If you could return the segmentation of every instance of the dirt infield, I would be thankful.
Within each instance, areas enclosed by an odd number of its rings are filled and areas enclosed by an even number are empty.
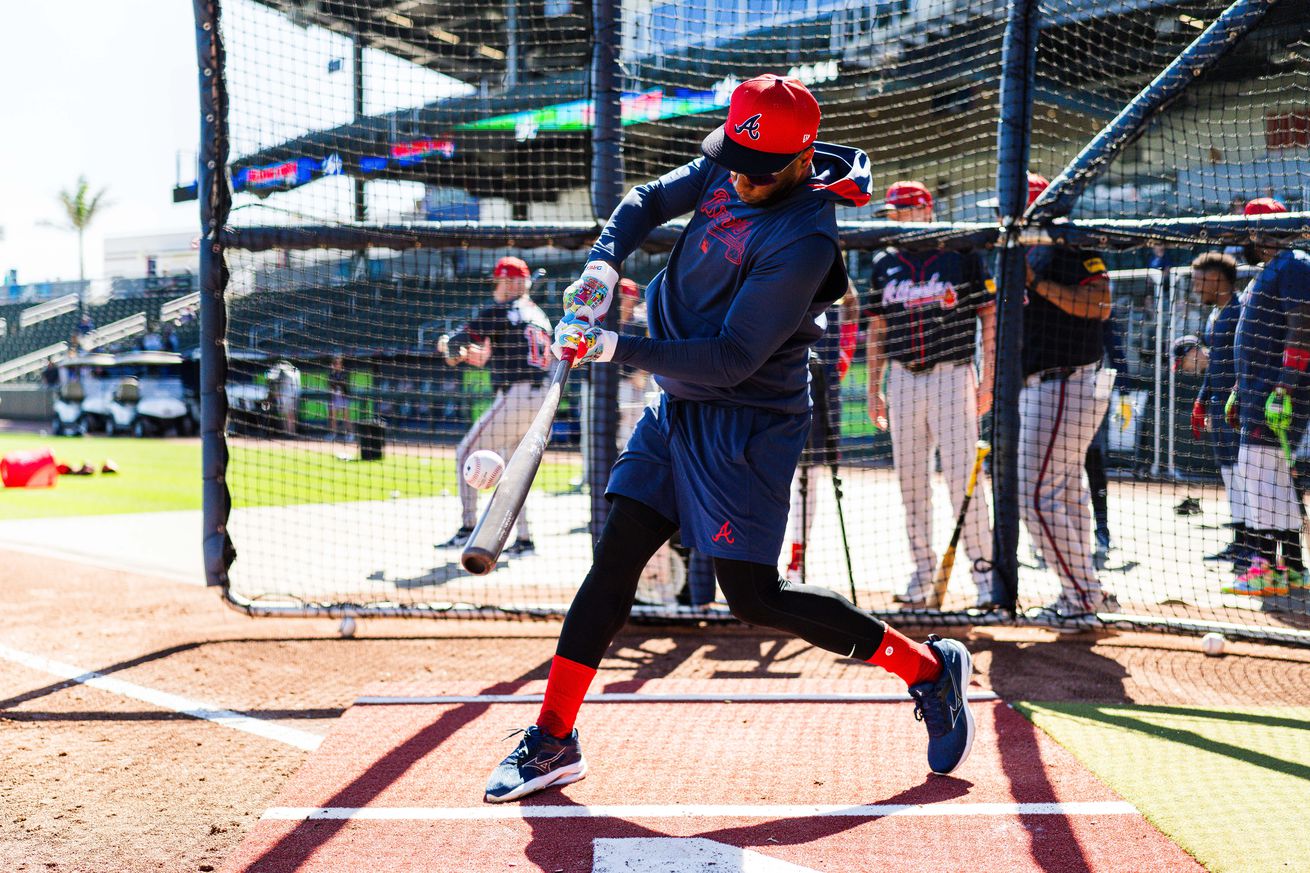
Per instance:
[[[216,870],[308,754],[303,746],[324,735],[363,688],[379,680],[442,679],[486,683],[545,678],[557,630],[555,623],[362,621],[356,639],[342,640],[329,620],[249,620],[223,607],[213,591],[172,581],[5,551],[0,596],[8,606],[0,622],[0,745],[8,751],[0,765],[0,870]],[[968,636],[982,684],[1009,700],[1067,700],[1190,705],[1310,705],[1310,651],[1230,643],[1227,658],[1204,658],[1193,639],[1122,634],[1063,637],[1041,629],[994,628]],[[602,667],[602,682],[664,678],[855,678],[871,669],[787,639],[738,627],[690,628],[630,626]],[[269,737],[168,710],[145,692],[164,692],[213,709],[232,710],[286,730],[285,736]],[[99,673],[124,685],[100,688],[62,678],[61,666]]]

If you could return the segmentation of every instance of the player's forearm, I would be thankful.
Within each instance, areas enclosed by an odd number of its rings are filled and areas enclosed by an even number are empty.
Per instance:
[[[866,345],[866,360],[868,371],[867,390],[870,397],[880,394],[886,366],[886,361],[882,329],[876,326],[876,322],[871,319],[868,331],[868,339]]]
[[[646,337],[630,336],[619,336],[613,360],[618,363],[635,366],[655,374],[710,387],[730,387],[740,384],[759,369],[767,359],[767,355],[752,354],[728,337],[722,335],[712,338],[677,340],[657,340]]]
[[[983,389],[989,392],[993,389],[996,352],[996,318],[995,307],[989,307],[980,314],[982,354],[981,352],[981,385]]]
[[[1038,279],[1033,286],[1033,291],[1069,315],[1079,318],[1104,321],[1111,316],[1111,297],[1108,282],[1093,282],[1083,286],[1067,286],[1048,279]]]

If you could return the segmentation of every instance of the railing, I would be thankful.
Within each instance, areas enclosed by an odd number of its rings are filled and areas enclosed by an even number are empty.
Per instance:
[[[147,322],[146,314],[141,312],[107,325],[83,337],[81,344],[84,349],[91,350],[126,338],[145,331]]]
[[[27,308],[20,313],[20,329],[26,329],[41,322],[76,310],[79,306],[80,296],[76,294],[70,294]]]
[[[195,292],[166,302],[160,308],[160,321],[165,322],[173,320],[185,310],[199,305],[200,296],[199,292]]]
[[[42,369],[51,356],[62,356],[67,350],[67,342],[59,343],[39,349],[22,356],[0,364],[0,382],[14,381]]]

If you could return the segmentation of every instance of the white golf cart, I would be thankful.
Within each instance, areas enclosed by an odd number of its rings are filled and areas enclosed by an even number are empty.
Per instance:
[[[194,403],[188,403],[188,391],[183,378],[184,359],[177,353],[161,351],[138,351],[115,355],[112,371],[117,377],[109,402],[109,414],[105,422],[105,431],[108,436],[128,432],[139,438],[173,431],[179,435],[190,435],[198,431]]]
[[[59,387],[53,406],[51,432],[55,435],[82,435],[91,430],[99,429],[107,418],[113,379],[109,374],[114,362],[114,356],[101,353],[92,353],[63,359],[56,364],[59,370]]]

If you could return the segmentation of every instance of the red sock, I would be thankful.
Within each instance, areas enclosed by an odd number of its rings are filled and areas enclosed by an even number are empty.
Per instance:
[[[555,654],[552,664],[541,710],[536,723],[543,730],[558,738],[567,737],[573,729],[579,709],[591,682],[597,672],[595,668],[588,667]]]
[[[932,650],[926,644],[916,642],[906,637],[891,627],[885,625],[884,637],[878,648],[868,662],[881,667],[903,679],[909,685],[935,679],[940,675],[942,668],[940,662]]]

